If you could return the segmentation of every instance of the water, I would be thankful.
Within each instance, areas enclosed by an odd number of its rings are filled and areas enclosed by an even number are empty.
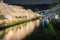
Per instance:
[[[13,27],[8,28],[2,31],[3,32],[0,36],[1,38],[0,39],[7,40],[21,40],[22,39],[33,32],[36,27],[37,29],[39,25],[41,20],[39,18],[38,20],[32,21],[25,23],[17,25]],[[1,32],[1,31],[0,30],[0,32]],[[3,36],[2,37],[2,35],[3,35]]]

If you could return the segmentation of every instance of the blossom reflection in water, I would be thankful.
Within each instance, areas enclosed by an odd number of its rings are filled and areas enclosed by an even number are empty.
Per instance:
[[[27,23],[25,24],[27,25],[21,25],[18,27],[22,27],[17,29],[17,31],[14,27],[14,30],[10,30],[4,37],[4,40],[20,40],[27,36],[28,35],[33,32],[34,28],[38,27],[40,23],[40,20],[34,20],[36,21],[31,21]],[[17,27],[17,26],[16,25],[16,27]]]

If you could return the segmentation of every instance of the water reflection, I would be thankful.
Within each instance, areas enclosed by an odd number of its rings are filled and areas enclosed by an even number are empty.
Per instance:
[[[23,24],[17,25],[13,27],[8,28],[5,30],[4,31],[4,36],[3,40],[20,40],[27,36],[28,35],[33,32],[34,29],[38,27],[40,23],[40,18],[39,20],[31,21]]]

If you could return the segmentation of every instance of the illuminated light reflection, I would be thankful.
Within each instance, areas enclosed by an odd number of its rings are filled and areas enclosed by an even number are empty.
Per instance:
[[[40,19],[35,21],[37,23],[35,24],[37,28],[40,24],[41,20]]]
[[[47,18],[47,23],[49,23],[49,20]]]
[[[31,21],[29,22],[25,25],[19,25],[21,26],[18,26],[22,28],[18,28],[16,31],[14,27],[14,30],[10,30],[4,37],[4,40],[20,40],[24,38],[26,36],[33,32],[35,27],[39,26],[40,20],[34,20],[36,21]],[[16,25],[16,27],[17,27],[17,26]]]
[[[5,35],[4,40],[10,40],[14,38],[14,33],[11,29],[8,33],[8,34]]]
[[[42,30],[44,30],[44,19],[42,19]]]

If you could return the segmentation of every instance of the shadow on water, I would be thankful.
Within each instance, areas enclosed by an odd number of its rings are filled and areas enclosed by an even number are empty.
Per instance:
[[[43,26],[45,26],[44,31],[42,31],[42,27],[41,23],[39,27],[34,29],[34,30],[30,35],[26,36],[23,40],[60,40],[60,37],[53,35],[52,32],[47,29],[47,23],[45,21],[45,25]],[[50,35],[50,33],[51,33],[51,34]]]

